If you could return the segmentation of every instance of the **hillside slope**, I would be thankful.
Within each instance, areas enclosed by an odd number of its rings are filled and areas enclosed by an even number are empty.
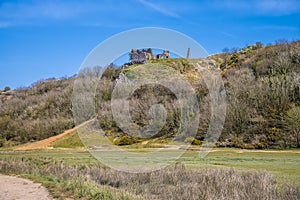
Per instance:
[[[71,78],[65,78],[61,79],[51,79],[38,82],[27,88],[21,88],[14,90],[9,93],[0,94],[0,146],[7,146],[40,140],[62,133],[63,131],[74,127],[71,109],[71,99],[73,79]]]
[[[257,44],[246,47],[238,51],[213,55],[209,57],[220,71],[225,87],[227,95],[227,106],[226,121],[221,136],[217,145],[222,146],[248,148],[281,148],[300,147],[300,41],[284,44],[279,44],[263,47]],[[75,78],[67,78],[63,79],[52,79],[41,81],[27,88],[23,88],[0,94],[0,146],[8,146],[41,140],[61,133],[74,127],[72,115],[71,95]],[[163,104],[166,110],[166,122],[159,132],[151,137],[165,139],[174,137],[179,128],[181,119],[179,105],[175,95],[167,88],[156,85],[147,85],[136,90],[130,99],[130,111],[133,127],[145,127],[149,125],[149,112],[152,105],[157,104]],[[123,69],[118,69],[110,67],[106,69],[98,83],[97,92],[95,96],[97,118],[101,127],[110,137],[115,137],[116,145],[124,145],[144,141],[140,138],[128,136],[124,134],[113,119],[110,106],[112,91],[121,72],[129,79],[136,75],[134,70],[140,65],[133,65]],[[178,139],[196,144],[203,144],[209,125],[211,111],[210,106],[211,102],[208,90],[198,70],[185,59],[163,59],[151,61],[151,65],[157,63],[169,66],[176,70],[191,83],[200,104],[199,108],[201,113],[199,120],[200,122],[196,136],[190,137],[188,134]],[[78,74],[84,76],[88,73],[100,73],[96,70],[89,71],[83,70]],[[146,70],[144,76],[148,76]]]

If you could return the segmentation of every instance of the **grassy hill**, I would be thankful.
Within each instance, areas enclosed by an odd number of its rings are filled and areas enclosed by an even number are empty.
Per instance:
[[[204,68],[214,66],[219,69],[224,83],[227,95],[227,112],[225,125],[217,146],[224,147],[255,148],[287,148],[300,147],[300,41],[284,44],[277,44],[264,47],[258,43],[234,52],[225,52],[220,54],[212,55],[208,58],[200,60]],[[37,82],[30,87],[17,89],[8,93],[3,91],[0,95],[0,146],[9,146],[43,139],[60,133],[75,126],[72,116],[71,96],[75,77],[63,79],[51,79]],[[149,125],[149,111],[152,105],[160,103],[164,105],[166,112],[166,123],[158,133],[152,136],[152,139],[167,140],[175,135],[179,128],[180,122],[180,110],[176,96],[167,88],[157,85],[146,85],[136,90],[130,99],[130,111],[133,125],[141,127]],[[110,102],[113,88],[120,73],[132,80],[139,65],[133,65],[123,69],[119,69],[110,67],[106,69],[98,83],[97,93],[95,97],[97,116],[99,123],[109,137],[114,138],[117,145],[124,145],[144,141],[144,139],[125,135],[117,125],[111,114]],[[196,137],[190,137],[188,134],[179,139],[184,142],[191,142],[196,145],[203,143],[207,132],[211,115],[211,102],[208,89],[198,70],[186,59],[171,59],[150,60],[150,64],[161,64],[172,67],[191,83],[199,102],[200,114],[198,131]],[[67,139],[59,142],[53,146],[65,147]],[[151,76],[151,74],[144,71],[143,77]],[[75,133],[67,137],[75,137]],[[84,75],[84,70],[79,74]]]

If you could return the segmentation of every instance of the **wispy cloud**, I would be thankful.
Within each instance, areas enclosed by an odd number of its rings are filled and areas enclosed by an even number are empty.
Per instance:
[[[221,34],[227,37],[232,38],[236,38],[236,36],[235,35],[225,31],[219,31]]]
[[[157,5],[148,1],[144,0],[139,0],[139,2],[148,7],[164,15],[176,18],[179,18],[179,15],[178,14],[167,9],[163,7]]]
[[[243,13],[247,14],[249,13],[253,14],[270,15],[278,15],[276,16],[291,14],[296,12],[300,12],[300,1],[296,0],[255,0],[251,1],[247,0],[227,0],[221,1],[215,0],[214,2],[213,0],[213,5],[218,8],[234,11],[239,13]]]
[[[47,0],[39,1],[41,0],[21,1],[0,1],[0,23],[0,28],[11,26],[40,24],[68,22],[75,24],[88,26],[90,25],[105,26],[124,26],[124,24],[132,23],[136,24],[151,23],[154,21],[149,21],[149,16],[155,18],[153,11],[159,14],[162,14],[167,17],[179,18],[179,15],[175,12],[186,10],[187,8],[175,2],[163,3],[159,2],[159,5],[145,0],[128,0],[130,1],[117,0],[113,1],[107,0],[98,1],[92,0],[83,1],[79,0],[68,1],[70,0]]]
[[[0,28],[11,26],[45,24],[54,23],[52,24],[63,23],[68,23],[86,26],[96,26],[111,27],[129,25],[134,27],[146,24],[148,25],[152,23],[157,24],[162,23],[152,19],[161,18],[163,17],[180,18],[179,13],[185,13],[192,8],[189,7],[184,3],[169,1],[156,1],[156,2],[144,0],[130,0],[126,1],[122,0],[104,0],[100,1],[94,0],[88,0],[84,1],[80,0],[42,0],[18,1],[0,0]]]

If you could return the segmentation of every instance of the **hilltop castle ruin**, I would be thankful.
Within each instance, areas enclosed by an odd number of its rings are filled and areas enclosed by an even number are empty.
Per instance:
[[[141,49],[143,50],[136,49],[132,49],[130,53],[130,59],[132,64],[143,64],[147,63],[148,60],[158,59],[165,58],[170,58],[170,52],[167,50],[163,50],[163,53],[161,54],[153,54],[152,49],[150,48],[146,49]]]

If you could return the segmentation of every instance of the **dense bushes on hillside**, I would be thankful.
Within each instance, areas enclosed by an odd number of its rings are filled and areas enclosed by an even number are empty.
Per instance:
[[[0,132],[2,139],[11,143],[22,143],[30,141],[39,140],[61,133],[61,132],[74,126],[72,117],[71,106],[71,101],[70,97],[72,92],[72,79],[64,79],[58,80],[54,79],[50,79],[45,81],[41,81],[34,84],[29,88],[22,88],[15,90],[9,96],[5,95],[1,95],[0,108]]]
[[[300,125],[299,121],[300,95],[300,42],[295,42],[290,44],[283,44],[265,47],[252,52],[251,56],[247,58],[245,54],[240,53],[241,62],[239,68],[231,68],[226,70],[224,74],[224,78],[228,100],[228,110],[225,127],[220,145],[230,145],[238,147],[260,148],[277,147],[281,148],[292,147],[300,147],[299,138],[299,131]]]
[[[210,56],[220,70],[227,94],[227,108],[226,119],[223,131],[217,145],[246,148],[281,148],[300,147],[300,41],[284,44],[278,44],[264,47],[259,43],[231,53],[227,52]],[[71,98],[74,78],[58,80],[54,79],[38,82],[29,88],[13,90],[11,94],[0,94],[0,145],[8,144],[8,141],[23,143],[33,140],[39,140],[59,133],[73,126]],[[148,133],[153,138],[161,137],[166,138],[173,137],[180,127],[181,113],[179,101],[172,91],[160,85],[150,84],[139,88],[132,94],[129,100],[131,120],[131,126],[137,130],[151,125],[154,119],[153,115],[156,111],[153,105],[162,104],[165,108],[164,113],[160,113],[167,121],[158,133]],[[137,64],[123,69],[119,69],[112,67],[107,68],[103,73],[101,79],[96,79],[97,83],[95,98],[96,111],[100,126],[109,134],[120,138],[119,144],[139,142],[138,134],[125,137],[126,142],[122,142],[120,135],[122,131],[112,117],[111,105],[112,91],[120,73],[131,79],[137,75],[133,71]],[[170,66],[182,74],[190,83],[194,89],[199,103],[200,112],[198,132],[194,139],[187,132],[184,137],[178,138],[184,141],[198,141],[196,143],[202,144],[208,129],[211,116],[211,103],[209,91],[204,81],[201,77],[201,72],[185,59],[163,59],[150,62]],[[101,72],[100,67],[80,71],[79,77],[90,76],[99,76]],[[206,67],[210,67],[214,64],[207,63]],[[84,119],[91,117],[88,112]],[[143,74],[147,76],[147,69]]]
[[[239,52],[219,54],[211,57],[220,66],[227,95],[227,111],[226,120],[222,134],[217,145],[244,148],[281,148],[300,147],[300,115],[299,111],[300,107],[300,42],[296,42],[289,44],[281,44],[272,46],[253,48],[249,51],[244,50]],[[174,136],[178,129],[180,124],[180,112],[178,102],[176,98],[172,92],[158,86],[147,85],[135,91],[130,100],[132,122],[134,126],[138,126],[143,127],[149,125],[149,110],[152,105],[159,103],[163,104],[166,110],[167,115],[166,122],[160,132],[153,137],[170,137]],[[199,141],[203,141],[207,132],[211,115],[210,106],[210,97],[207,89],[200,76],[190,80],[196,91],[200,106],[200,121],[198,131],[195,139]],[[110,98],[102,98],[102,105],[107,105],[102,107],[98,111],[98,115],[102,129],[120,131],[113,119],[110,109]],[[180,72],[188,78],[196,76],[192,67]],[[111,85],[105,89],[101,85],[102,94],[109,96],[106,91],[111,91],[114,85]],[[177,62],[176,70],[180,69],[183,62]],[[133,69],[127,69],[125,73],[129,72]],[[172,63],[167,60],[162,63]],[[190,137],[187,133],[186,137]]]

